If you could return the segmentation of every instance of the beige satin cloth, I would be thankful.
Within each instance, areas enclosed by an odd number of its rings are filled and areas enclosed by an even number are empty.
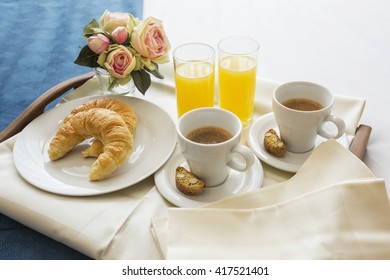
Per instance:
[[[84,197],[72,197],[58,195],[43,191],[33,186],[20,177],[14,165],[13,158],[13,148],[17,135],[0,144],[0,208],[0,212],[93,258],[100,259],[160,259],[164,256],[156,244],[151,231],[151,220],[158,217],[171,215],[175,207],[162,197],[155,186],[153,176],[128,188],[112,193],[98,196]],[[172,68],[172,65],[166,65],[160,70],[167,76],[164,80],[153,81],[152,85],[144,98],[155,103],[168,112],[173,120],[177,119]],[[364,108],[365,100],[337,96],[334,113],[346,119],[350,139],[352,138]],[[270,100],[273,89],[279,84],[270,80],[259,79],[256,90],[256,99],[255,118],[271,111]],[[294,174],[278,170],[263,163],[265,177],[263,183],[265,187],[288,179]],[[85,84],[69,94],[64,101],[80,97],[98,94],[98,88],[96,80],[92,79]],[[226,224],[226,220],[221,220],[219,224]],[[312,183],[316,183],[315,176]],[[340,173],[336,168],[335,173]],[[231,244],[226,244],[228,249]]]
[[[376,178],[361,161],[334,140],[329,140],[317,148],[295,176],[284,182],[247,193],[234,196],[198,209],[170,208],[167,216],[153,219],[153,231],[163,256],[169,259],[390,259],[390,208],[385,183],[382,179]]]

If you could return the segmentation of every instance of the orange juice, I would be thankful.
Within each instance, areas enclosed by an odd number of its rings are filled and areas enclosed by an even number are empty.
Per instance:
[[[244,56],[228,56],[223,58],[222,58],[219,64],[219,97],[220,107],[230,111],[236,114],[241,119],[243,126],[248,125],[252,120],[254,109],[254,98],[256,83],[256,61],[250,57]]]
[[[176,66],[175,73],[176,90],[177,108],[179,117],[186,112],[193,109],[203,107],[214,107],[214,66],[209,63],[203,63],[191,62],[178,65]]]

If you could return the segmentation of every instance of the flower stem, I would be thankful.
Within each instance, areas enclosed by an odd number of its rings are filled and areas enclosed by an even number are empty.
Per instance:
[[[109,92],[110,90],[111,92],[116,85],[116,82],[117,78],[113,77],[110,75],[109,79],[110,83],[108,88]]]

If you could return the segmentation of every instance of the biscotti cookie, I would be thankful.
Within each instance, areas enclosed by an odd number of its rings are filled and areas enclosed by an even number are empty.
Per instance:
[[[271,154],[277,157],[282,157],[284,156],[286,152],[286,148],[284,144],[277,134],[272,128],[265,133],[264,140],[264,146],[266,150],[267,151]]]
[[[204,182],[183,167],[180,166],[176,168],[175,178],[176,186],[181,192],[187,195],[194,196],[199,195],[203,193],[205,189],[205,185]]]

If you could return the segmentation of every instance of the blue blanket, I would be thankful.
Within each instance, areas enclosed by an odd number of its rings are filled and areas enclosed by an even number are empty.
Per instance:
[[[28,0],[0,0],[1,15],[0,20],[0,132],[6,127],[33,101],[51,87],[69,78],[91,71],[91,69],[74,64],[80,49],[86,42],[82,34],[85,25],[95,18],[97,21],[106,9],[115,12],[128,12],[138,17],[142,18],[142,0],[67,0],[63,1],[51,0],[32,1]],[[64,245],[42,235],[1,214],[0,215],[0,259],[88,259],[88,257]],[[47,107],[51,107],[59,101],[55,101]]]

